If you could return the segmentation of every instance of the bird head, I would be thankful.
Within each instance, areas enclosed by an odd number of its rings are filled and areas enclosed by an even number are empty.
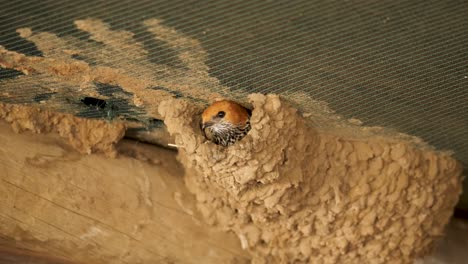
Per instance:
[[[229,145],[240,138],[247,133],[250,128],[249,121],[250,117],[249,110],[235,102],[227,100],[217,101],[203,111],[202,116],[201,128],[207,138],[217,144],[225,145]]]

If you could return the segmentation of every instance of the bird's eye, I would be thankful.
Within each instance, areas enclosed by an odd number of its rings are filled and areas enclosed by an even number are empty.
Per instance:
[[[223,111],[221,111],[217,113],[217,117],[222,118],[225,116],[225,112]]]

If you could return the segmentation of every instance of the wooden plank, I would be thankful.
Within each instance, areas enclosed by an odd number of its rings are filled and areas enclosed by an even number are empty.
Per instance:
[[[15,242],[11,240],[0,240],[0,264],[10,264],[14,263],[27,264],[71,264],[74,262],[70,262],[63,259],[58,258],[44,254],[39,253],[29,250],[23,248],[19,248],[15,246]]]
[[[82,155],[73,150],[56,135],[40,135],[29,133],[15,134],[7,124],[0,123],[0,237],[15,240],[14,246],[38,252],[46,252],[57,257],[80,263],[167,263],[239,263],[248,262],[249,257],[241,248],[237,238],[233,235],[214,230],[200,222],[193,203],[193,197],[186,189],[183,182],[183,171],[175,159],[175,152],[131,141],[124,141],[118,144],[119,158],[111,159],[99,154]]]

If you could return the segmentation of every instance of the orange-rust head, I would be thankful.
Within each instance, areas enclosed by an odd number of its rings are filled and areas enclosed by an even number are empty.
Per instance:
[[[227,100],[222,100],[224,101],[219,101],[215,102],[207,108],[206,108],[202,114],[202,125],[209,123],[215,122],[218,120],[223,120],[237,126],[237,125],[242,126],[246,124],[249,120],[249,114],[248,110],[239,104],[235,102]]]
[[[225,100],[223,101],[219,101],[214,103],[206,109],[202,114],[202,118],[201,129],[207,139],[210,140],[216,144],[224,146],[229,146],[242,139],[250,130],[250,123],[249,121],[250,117],[249,110],[232,101]]]

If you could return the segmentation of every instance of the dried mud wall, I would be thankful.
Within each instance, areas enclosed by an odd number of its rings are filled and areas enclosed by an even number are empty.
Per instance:
[[[115,144],[123,138],[125,133],[126,124],[122,122],[109,122],[102,120],[97,120],[80,118],[69,114],[59,113],[30,106],[0,103],[0,119],[10,123],[13,130],[17,133],[25,131],[31,131],[35,133],[56,133],[66,140],[74,149],[83,154],[89,154],[97,152],[103,153],[114,158],[117,154]]]
[[[253,94],[249,99],[254,109],[251,119],[252,129],[243,140],[228,148],[224,148],[205,141],[198,128],[197,113],[200,109],[183,101],[170,100],[162,103],[159,108],[170,133],[174,135],[179,149],[179,158],[186,168],[186,185],[196,196],[199,209],[210,223],[235,232],[241,241],[243,247],[254,255],[254,263],[300,262],[321,263],[412,263],[413,259],[430,252],[434,239],[441,236],[461,192],[461,165],[447,153],[437,152],[419,142],[415,142],[407,138],[374,135],[367,137],[358,137],[346,132],[344,128],[337,128],[336,133],[319,131],[308,125],[296,110],[276,96]]]

